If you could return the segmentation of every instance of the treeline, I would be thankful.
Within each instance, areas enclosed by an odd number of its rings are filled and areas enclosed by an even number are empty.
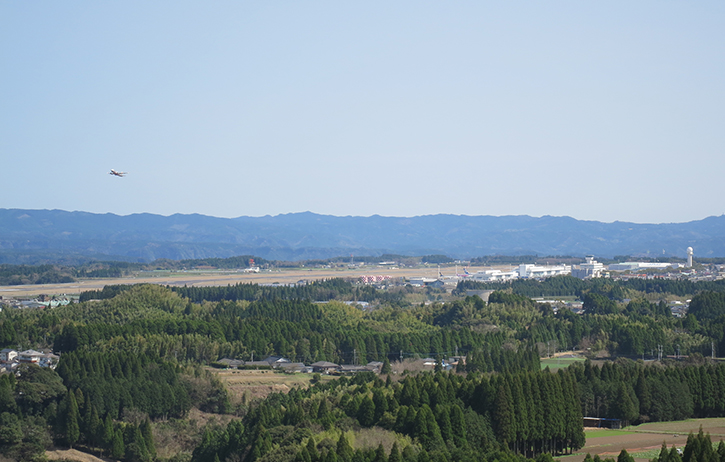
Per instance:
[[[586,416],[615,418],[632,422],[680,420],[691,418],[714,417],[725,416],[725,364],[661,366],[656,365],[648,366],[631,361],[606,362],[602,367],[596,366],[587,361],[583,364],[574,364],[569,368],[578,382],[581,398],[582,413]]]
[[[448,303],[412,309],[420,318],[436,326],[494,331],[507,335],[511,341],[544,345],[551,343],[554,349],[581,348],[590,348],[594,351],[608,350],[612,355],[638,357],[651,354],[662,344],[664,354],[689,353],[709,353],[712,340],[723,347],[723,325],[715,321],[699,323],[693,315],[683,319],[673,317],[665,303],[652,303],[642,299],[633,300],[626,304],[618,303],[602,295],[588,293],[584,297],[585,315],[578,315],[565,308],[560,309],[555,313],[549,304],[537,304],[526,296],[498,291],[491,293],[488,305],[478,297],[468,297]],[[698,301],[699,294],[692,301]]]
[[[381,291],[370,285],[358,285],[339,278],[335,278],[288,286],[261,286],[257,284],[239,283],[233,285],[213,287],[169,287],[174,291],[196,303],[204,301],[271,300],[276,299],[322,301],[337,300],[396,303],[403,301],[405,291]]]
[[[195,303],[200,303],[206,301],[234,301],[245,300],[250,301],[261,300],[290,299],[317,301],[342,300],[349,301],[360,301],[384,303],[399,303],[403,301],[405,295],[410,290],[404,289],[389,291],[381,291],[370,285],[357,285],[343,279],[335,278],[288,286],[265,286],[252,283],[238,283],[233,285],[204,287],[168,286],[168,288]],[[107,285],[101,290],[90,290],[81,293],[79,301],[110,299],[132,287],[131,285]]]
[[[121,290],[114,298],[97,302],[87,302],[41,311],[16,310],[0,312],[0,346],[10,346],[22,342],[32,345],[52,345],[55,351],[63,353],[88,350],[111,351],[127,348],[178,360],[188,360],[209,363],[225,356],[246,359],[277,355],[309,364],[321,360],[345,364],[392,360],[401,357],[446,357],[473,352],[474,364],[478,364],[479,370],[506,370],[517,367],[538,368],[538,356],[533,347],[517,341],[501,330],[453,325],[435,325],[427,311],[428,307],[408,308],[384,307],[369,313],[336,301],[320,304],[297,300],[228,301],[193,303],[167,288],[142,284]]]
[[[0,285],[48,284],[74,282],[72,271],[67,268],[51,265],[20,265],[0,264]]]
[[[138,355],[130,351],[112,352],[97,352],[83,351],[64,353],[57,369],[58,374],[68,388],[82,390],[89,404],[94,407],[99,415],[110,415],[112,419],[118,419],[125,408],[136,408],[154,418],[183,417],[189,410],[192,404],[188,391],[180,379],[180,367],[151,354]]]
[[[0,374],[0,453],[12,459],[22,461],[46,461],[45,450],[54,444],[72,447],[81,445],[89,449],[93,449],[114,458],[132,462],[144,462],[153,460],[156,456],[155,446],[148,417],[137,423],[114,420],[110,411],[104,416],[98,412],[99,408],[80,388],[67,387],[53,370],[32,365],[23,365],[18,368],[17,374]]]
[[[665,355],[709,354],[714,341],[717,351],[725,351],[725,315],[720,293],[703,292],[692,298],[693,312],[684,319],[672,317],[666,304],[636,299],[624,305],[596,292],[584,295],[586,313],[579,316],[564,308],[555,313],[548,304],[537,304],[525,296],[500,291],[492,293],[487,305],[478,297],[469,297],[451,302],[417,306],[383,304],[369,313],[339,302],[317,303],[299,299],[303,295],[349,297],[356,294],[357,287],[342,280],[331,280],[294,288],[263,288],[252,284],[215,288],[183,288],[179,291],[157,286],[106,286],[96,297],[105,298],[99,302],[86,302],[43,311],[6,310],[0,314],[0,347],[22,344],[32,347],[52,345],[59,353],[120,343],[157,354],[172,355],[177,359],[211,362],[225,356],[243,359],[275,354],[306,363],[324,360],[346,364],[404,357],[470,356],[481,370],[501,370],[502,365],[512,363],[530,364],[532,360],[522,357],[525,350],[550,345],[554,349],[581,347],[598,351],[606,349],[614,356],[652,357],[661,345]],[[247,297],[253,300],[204,300],[218,296]],[[375,297],[386,292],[369,287],[364,289]],[[180,294],[189,294],[201,300],[198,304]],[[142,336],[146,342],[135,341]]]
[[[725,316],[698,320],[698,311],[684,319],[671,317],[666,305],[651,303],[640,298],[625,305],[595,293],[585,296],[586,315],[577,315],[566,309],[554,313],[549,304],[537,304],[520,294],[493,292],[487,304],[477,297],[470,297],[452,302],[420,306],[383,305],[372,312],[365,312],[337,301],[321,304],[296,299],[286,300],[280,297],[250,301],[243,300],[194,303],[171,289],[148,285],[143,286],[107,286],[101,296],[114,298],[56,308],[50,311],[6,310],[0,314],[0,347],[22,344],[33,346],[53,345],[56,351],[63,352],[121,344],[162,355],[172,355],[177,359],[211,362],[225,356],[246,359],[268,355],[279,355],[308,364],[320,360],[348,364],[357,358],[359,362],[393,360],[403,356],[442,357],[471,354],[472,364],[479,364],[479,370],[503,370],[501,365],[512,363],[531,364],[533,360],[522,356],[535,345],[550,345],[555,349],[578,347],[600,350],[607,349],[611,354],[635,357],[651,356],[662,345],[664,354],[709,354],[712,340],[720,351],[724,351]],[[316,290],[333,292],[353,290],[348,283],[334,280],[321,282]],[[711,297],[704,293],[693,298],[696,306],[702,297]],[[244,284],[240,291],[256,288]],[[144,342],[133,340],[143,336]],[[223,293],[229,288],[218,288]]]
[[[664,279],[641,279],[615,280],[607,278],[595,278],[583,280],[570,276],[558,276],[542,280],[524,279],[518,279],[506,282],[483,282],[467,280],[459,282],[456,291],[463,294],[467,290],[504,290],[509,289],[514,293],[528,297],[576,296],[581,297],[586,293],[595,293],[619,300],[627,298],[629,290],[643,293],[672,294],[680,296],[691,295],[704,291],[725,292],[725,280],[713,281],[699,281]]]
[[[208,266],[221,269],[236,269],[248,267],[250,260],[253,260],[255,266],[263,266],[275,263],[265,259],[251,255],[243,255],[234,257],[222,258],[188,259],[176,261],[164,259],[155,261],[146,266],[149,268],[162,269],[186,269],[204,266]]]
[[[669,450],[664,442],[659,455],[650,461],[652,462],[725,462],[725,444],[721,439],[715,450],[710,434],[704,434],[701,427],[697,435],[689,434],[682,454],[682,456],[674,446]]]
[[[176,364],[151,355],[130,351],[112,353],[92,352],[66,353],[61,358],[57,371],[32,365],[20,365],[16,374],[0,374],[0,452],[10,458],[23,461],[46,460],[44,452],[52,443],[72,447],[77,446],[129,462],[143,462],[155,460],[156,454],[150,419],[164,419],[185,416],[192,406],[211,412],[223,413],[231,410],[226,390],[217,379],[198,368],[183,368]]]
[[[317,385],[307,390],[296,389],[287,394],[272,394],[241,421],[233,422],[224,430],[208,431],[193,455],[193,462],[212,462],[216,460],[273,461],[421,461],[436,460],[447,461],[512,460],[544,454],[572,452],[585,443],[576,383],[568,372],[551,373],[538,371],[488,376],[476,374],[465,376],[441,373],[410,376],[397,383],[365,374]],[[376,427],[391,433],[396,441],[389,452],[381,448],[352,448],[350,441],[360,429]],[[272,435],[278,435],[273,444]]]

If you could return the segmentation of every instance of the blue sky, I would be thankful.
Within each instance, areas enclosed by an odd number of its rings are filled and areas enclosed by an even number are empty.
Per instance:
[[[196,213],[224,217],[272,215],[304,211],[336,215],[410,216],[441,213],[476,215],[564,215],[598,221],[682,222],[725,213],[725,2],[657,1],[446,2],[124,1],[85,2],[7,1],[0,3],[0,147],[2,188],[0,207],[127,213]],[[131,172],[124,179],[108,176],[110,168]]]

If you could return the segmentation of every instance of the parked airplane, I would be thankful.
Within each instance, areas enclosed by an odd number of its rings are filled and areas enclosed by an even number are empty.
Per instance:
[[[120,177],[124,177],[127,173],[128,172],[120,172],[116,171],[113,169],[111,169],[109,173],[109,174]]]

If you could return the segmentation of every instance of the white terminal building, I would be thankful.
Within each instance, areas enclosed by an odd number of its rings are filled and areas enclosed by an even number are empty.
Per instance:
[[[550,266],[541,266],[529,264],[521,264],[518,268],[508,272],[495,269],[480,271],[471,275],[470,279],[477,281],[492,282],[496,282],[507,281],[517,279],[539,279],[562,275],[571,274],[571,267],[566,265]]]
[[[669,263],[647,262],[626,262],[622,263],[610,264],[608,268],[612,271],[636,271],[642,269],[659,269],[676,268],[684,266],[680,263]]]
[[[552,277],[562,275],[567,275],[571,273],[571,267],[567,265],[549,266],[540,266],[528,264],[521,264],[517,270],[519,278],[530,279],[538,279]]]
[[[571,275],[580,279],[596,278],[604,276],[605,269],[603,264],[594,260],[594,256],[589,255],[585,257],[585,263],[580,264],[578,268],[572,268]]]

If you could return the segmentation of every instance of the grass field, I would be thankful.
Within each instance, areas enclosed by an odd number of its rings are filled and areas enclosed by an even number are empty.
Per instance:
[[[558,357],[554,358],[541,359],[541,368],[542,370],[549,366],[550,370],[554,370],[567,367],[575,362],[584,361],[584,358],[576,357],[563,357],[559,358]]]

